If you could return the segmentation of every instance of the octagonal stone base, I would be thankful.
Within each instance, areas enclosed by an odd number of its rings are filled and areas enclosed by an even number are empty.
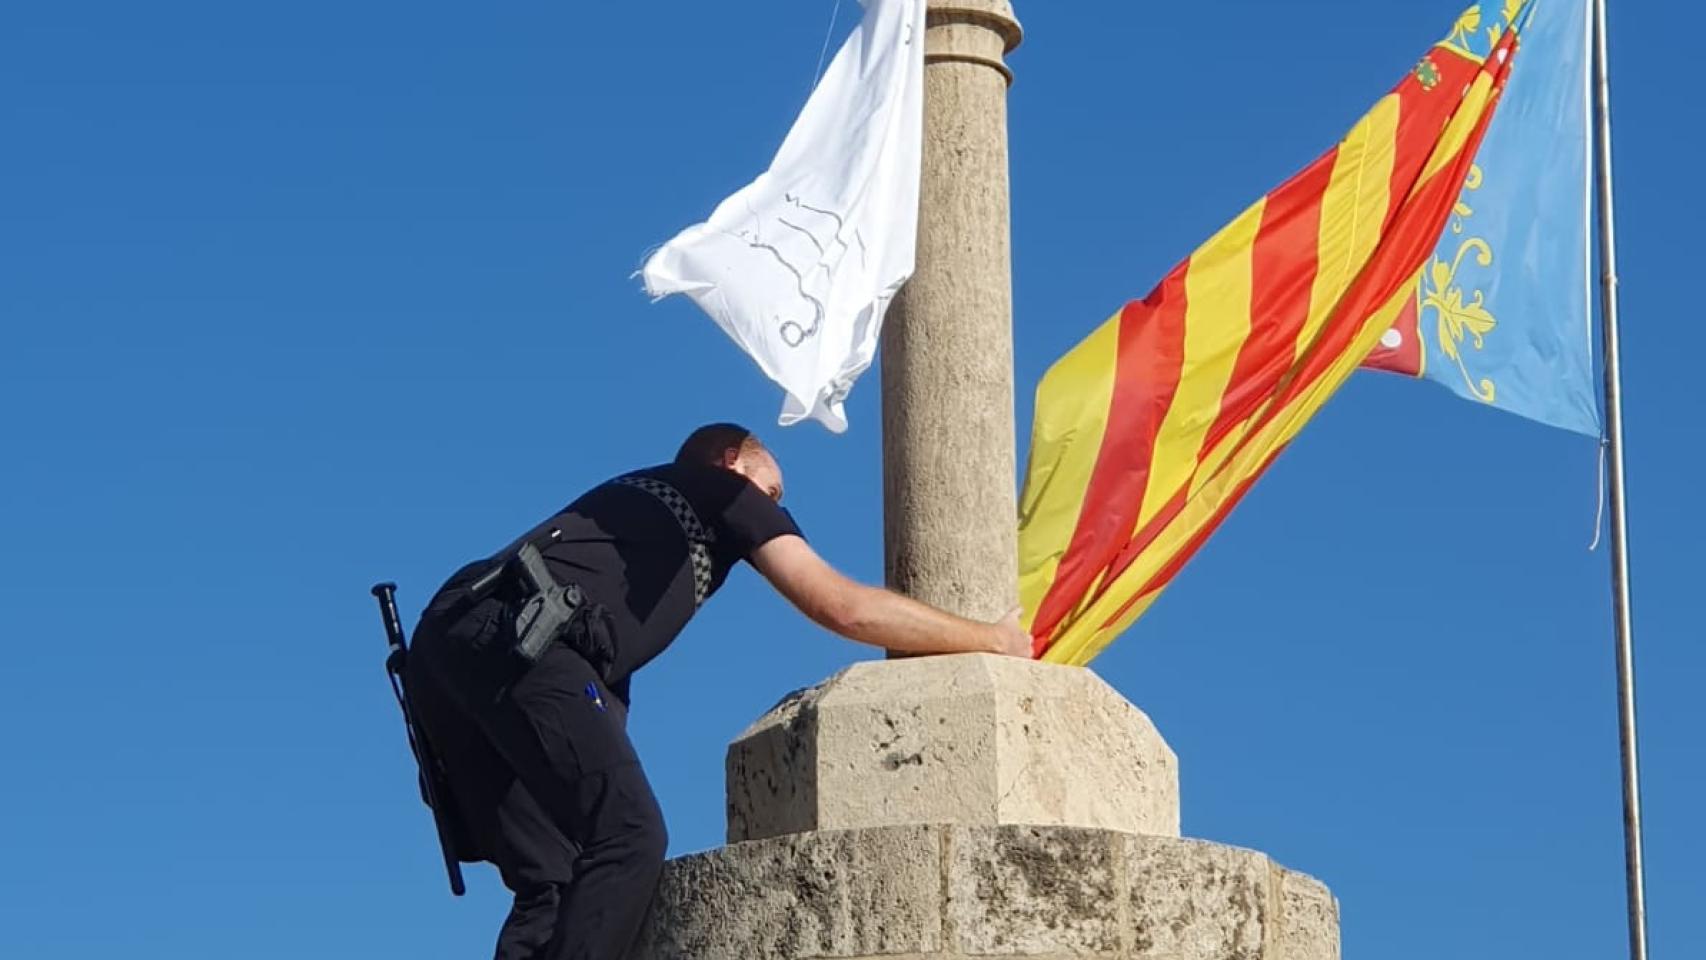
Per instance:
[[[737,844],[670,862],[632,960],[830,960],[1017,957],[1125,960],[1338,960],[1338,903],[1321,883],[1278,866],[1261,853],[1193,840],[1064,827],[916,825],[808,833]]]
[[[1178,760],[1147,717],[1097,676],[1085,669],[989,655],[956,655],[860,663],[783,701],[734,741],[727,755],[728,838],[731,843],[803,832],[928,823],[979,826],[1011,824],[1082,827],[1167,836],[1179,835]]]

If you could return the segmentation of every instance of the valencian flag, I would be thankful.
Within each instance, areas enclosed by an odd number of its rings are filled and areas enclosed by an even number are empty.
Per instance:
[[[1396,329],[1413,344],[1436,312],[1427,298],[1436,291],[1453,316],[1425,350],[1455,352],[1472,382],[1491,376],[1469,363],[1465,341],[1490,343],[1486,320],[1453,327],[1469,304],[1486,308],[1485,293],[1469,293],[1466,273],[1438,274],[1435,255],[1457,235],[1466,187],[1491,176],[1475,163],[1526,39],[1536,2],[1518,0],[1489,18],[1475,7],[1330,151],[1245,211],[1168,274],[1146,298],[1128,304],[1052,367],[1038,388],[1026,485],[1020,504],[1020,593],[1039,656],[1054,662],[1085,664],[1145,610],[1315,412]],[[1387,365],[1427,375],[1458,366],[1423,353],[1433,370],[1388,359]],[[1586,341],[1577,316],[1569,327]]]
[[[1557,427],[1597,437],[1601,431],[1593,364],[1589,227],[1591,183],[1590,10],[1588,0],[1537,0],[1529,6],[1506,0],[1498,17],[1472,7],[1458,22],[1447,42],[1483,56],[1518,16],[1522,16],[1521,57],[1513,64],[1509,82],[1448,224],[1409,301],[1364,366],[1424,377],[1442,384],[1463,397]]]

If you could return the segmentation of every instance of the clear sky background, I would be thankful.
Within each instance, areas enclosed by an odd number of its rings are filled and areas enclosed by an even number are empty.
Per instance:
[[[489,868],[474,868],[466,901],[449,898],[381,666],[384,648],[368,585],[395,578],[409,623],[439,581],[609,474],[666,458],[695,423],[734,418],[764,429],[788,471],[789,505],[822,552],[865,580],[881,580],[878,372],[854,390],[849,434],[772,427],[780,394],[686,301],[649,305],[630,276],[644,254],[763,169],[809,90],[832,0],[619,3],[61,2],[8,5],[0,18],[0,602],[8,615],[0,683],[0,954],[9,958],[456,958],[486,956],[508,900]],[[1595,511],[1594,443],[1470,405],[1433,385],[1361,374],[1327,407],[1148,616],[1095,664],[1101,675],[1152,716],[1181,757],[1187,834],[1261,849],[1328,882],[1342,901],[1346,957],[1597,960],[1624,952],[1623,883],[1607,554],[1588,552]],[[1027,0],[1012,97],[1017,375],[1023,445],[1034,384],[1050,362],[1255,198],[1324,150],[1449,27],[1457,0],[1249,0],[1209,4]],[[1706,16],[1695,4],[1612,4],[1633,532],[1654,957],[1706,957],[1700,624],[1700,260],[1698,48]],[[664,805],[678,854],[721,843],[723,747],[777,698],[870,654],[810,627],[749,571],[737,574],[669,654],[637,679],[633,732]]]

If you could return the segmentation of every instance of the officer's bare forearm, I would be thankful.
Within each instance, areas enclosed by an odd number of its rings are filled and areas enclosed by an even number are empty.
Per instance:
[[[896,652],[918,654],[987,652],[1029,657],[1032,639],[1019,623],[1017,609],[998,623],[984,623],[955,616],[892,592],[859,584],[828,565],[798,536],[780,536],[759,547],[752,555],[753,564],[802,612],[818,624],[851,639]]]
[[[899,653],[932,654],[983,652],[1002,652],[1002,639],[999,629],[993,624],[961,618],[886,589],[854,584],[844,609],[838,611],[832,629],[853,640]]]

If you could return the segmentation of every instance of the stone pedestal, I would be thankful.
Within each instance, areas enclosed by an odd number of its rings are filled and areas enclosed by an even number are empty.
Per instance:
[[[1125,960],[1337,960],[1337,904],[1325,886],[1251,851],[1179,837],[1178,767],[1174,755],[1146,717],[1088,670],[981,655],[867,662],[786,699],[735,740],[728,757],[729,846],[670,862],[633,960],[805,960],[809,958],[1101,958]]]
[[[929,823],[974,826],[1047,824],[1179,836],[1178,761],[1148,719],[1096,676],[1084,669],[985,655],[859,663],[818,686],[791,696],[755,723],[730,746],[727,760],[728,840],[732,843],[808,831]]]

